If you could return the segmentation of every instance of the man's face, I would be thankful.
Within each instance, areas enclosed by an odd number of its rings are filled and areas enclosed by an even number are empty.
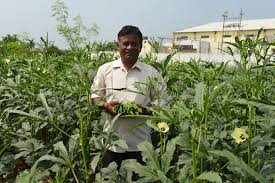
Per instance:
[[[118,47],[121,58],[123,62],[130,62],[134,63],[136,62],[138,57],[141,50],[141,46],[142,44],[140,39],[137,35],[133,34],[131,34],[129,35],[120,36],[119,39],[119,45]]]

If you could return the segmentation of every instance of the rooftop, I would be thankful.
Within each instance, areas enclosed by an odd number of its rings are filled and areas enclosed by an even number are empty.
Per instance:
[[[241,23],[241,30],[258,30],[262,28],[265,29],[275,29],[275,18],[273,19],[266,19],[246,20],[242,20]],[[210,23],[192,27],[177,31],[175,31],[175,33],[186,32],[184,33],[191,32],[207,32],[218,31],[222,31],[223,27],[223,22],[212,22],[214,23]],[[225,30],[227,31],[234,30],[238,30],[240,22],[238,21],[225,21]]]

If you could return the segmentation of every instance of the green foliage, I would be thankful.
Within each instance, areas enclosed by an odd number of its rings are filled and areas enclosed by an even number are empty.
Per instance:
[[[90,41],[89,39],[91,34],[97,35],[98,33],[98,27],[96,23],[94,23],[89,27],[85,26],[80,16],[79,15],[73,18],[74,25],[70,25],[69,22],[68,17],[69,19],[68,9],[64,2],[60,0],[57,0],[52,7],[52,16],[55,17],[58,22],[57,31],[65,38],[69,45],[71,49],[75,50],[89,43]]]
[[[211,182],[222,183],[222,180],[218,173],[210,171],[211,172],[203,172],[203,173],[199,175],[197,179],[210,181]]]
[[[176,148],[176,144],[177,138],[176,139],[172,139],[168,144],[165,151],[161,156],[158,151],[154,150],[151,144],[147,142],[141,143],[138,147],[141,152],[142,152],[143,160],[145,163],[145,165],[141,165],[140,163],[134,162],[130,162],[125,165],[127,169],[128,169],[135,172],[140,176],[142,180],[152,182],[160,181],[164,183],[167,182],[173,182],[169,177],[169,171],[174,167],[170,165]]]
[[[8,34],[7,36],[3,37],[1,41],[0,42],[0,55],[1,55],[5,58],[7,58],[11,60],[18,59],[30,58],[33,54],[34,44],[25,40],[19,38],[18,35],[10,35]]]
[[[237,157],[232,153],[228,151],[224,150],[225,151],[213,151],[209,152],[217,156],[220,156],[228,158],[230,162],[231,163],[233,164],[232,168],[238,172],[245,175],[245,173],[246,173],[250,174],[253,178],[262,183],[264,183],[268,182],[264,177],[259,174],[245,163],[240,159]]]
[[[142,109],[137,105],[133,103],[129,102],[124,102],[122,103],[116,104],[115,106],[115,110],[116,112],[121,114],[122,115],[137,115],[142,114]]]
[[[102,169],[102,158],[107,149],[113,146],[127,147],[126,142],[116,137],[112,127],[121,114],[114,117],[109,123],[111,127],[108,131],[101,132],[107,115],[94,106],[90,104],[90,84],[99,66],[116,58],[118,54],[106,50],[115,50],[115,43],[89,43],[89,34],[98,31],[97,26],[85,27],[80,18],[76,18],[73,26],[69,24],[68,10],[63,2],[57,0],[52,11],[59,24],[58,30],[65,38],[70,46],[69,50],[60,50],[45,36],[37,43],[30,39],[21,39],[15,35],[8,35],[0,41],[0,150],[0,182],[36,182],[47,181],[52,183],[71,182],[130,182],[134,171],[139,175],[138,182],[274,182],[275,164],[274,156],[275,152],[275,129],[274,62],[268,50],[275,43],[269,43],[259,36],[242,40],[238,38],[227,50],[232,55],[236,65],[232,67],[227,63],[216,64],[201,60],[192,60],[185,62],[172,60],[173,54],[169,55],[163,60],[157,60],[156,53],[146,55],[142,60],[154,66],[161,74],[168,87],[160,86],[160,78],[152,78],[143,83],[136,83],[138,91],[134,91],[149,97],[151,90],[156,91],[154,98],[158,101],[152,105],[153,116],[140,116],[148,119],[147,123],[152,129],[153,144],[146,142],[139,145],[144,163],[140,164],[133,160],[124,161],[120,169],[113,163]],[[231,136],[235,128],[243,128],[250,137],[238,145]],[[160,136],[157,124],[161,122],[167,122],[170,130],[164,135]],[[240,61],[235,58],[235,49],[240,55]],[[161,107],[161,99],[166,100],[166,105]],[[131,116],[130,106],[127,110]],[[133,107],[139,112],[138,106]],[[124,113],[123,108],[119,112]]]
[[[0,140],[0,173],[0,181],[15,181],[16,174],[18,174],[25,169],[33,166],[35,161],[45,155],[51,155],[53,145],[60,141],[67,145],[72,135],[80,133],[81,144],[85,144],[76,153],[75,160],[81,162],[77,165],[83,167],[84,171],[77,169],[77,176],[81,175],[80,181],[89,181],[89,177],[91,173],[95,174],[101,166],[101,160],[104,149],[95,148],[97,142],[100,142],[102,138],[106,140],[106,144],[102,144],[105,149],[113,140],[113,134],[102,134],[101,131],[103,124],[99,122],[100,113],[99,109],[94,106],[90,106],[90,82],[96,73],[96,69],[103,63],[114,59],[114,55],[105,53],[91,56],[91,50],[88,46],[74,55],[69,50],[61,54],[49,51],[52,43],[46,38],[41,38],[42,43],[28,55],[28,58],[21,59],[21,53],[16,53],[9,63],[5,61],[5,55],[0,55],[1,72],[0,77],[1,82],[0,93],[0,131],[1,135]],[[34,172],[41,172],[35,174],[33,179],[36,183],[44,177],[36,175],[49,175],[49,167],[46,166],[45,160],[38,164],[38,169]],[[88,166],[92,161],[95,156],[98,163],[93,166],[93,170]],[[72,171],[66,176],[66,180],[72,178]],[[120,141],[114,141],[114,144],[125,145]],[[59,170],[55,170],[53,177],[59,173]],[[80,128],[80,115],[82,115],[81,120],[82,125]],[[59,165],[61,168],[68,165]]]
[[[154,38],[153,38],[148,41],[150,45],[153,49],[154,54],[155,53],[159,53],[161,48],[162,42],[162,40],[161,39],[157,40]]]

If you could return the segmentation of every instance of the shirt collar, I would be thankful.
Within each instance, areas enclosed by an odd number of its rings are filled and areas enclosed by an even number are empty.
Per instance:
[[[124,67],[122,63],[121,58],[120,58],[117,60],[116,61],[113,66],[115,68],[119,68]],[[140,71],[142,68],[142,63],[138,60],[137,60],[133,67],[134,68],[138,68]]]

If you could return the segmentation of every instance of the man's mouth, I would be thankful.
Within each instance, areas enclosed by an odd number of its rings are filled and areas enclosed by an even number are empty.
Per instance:
[[[130,53],[126,53],[125,56],[128,57],[132,57],[136,54]]]

